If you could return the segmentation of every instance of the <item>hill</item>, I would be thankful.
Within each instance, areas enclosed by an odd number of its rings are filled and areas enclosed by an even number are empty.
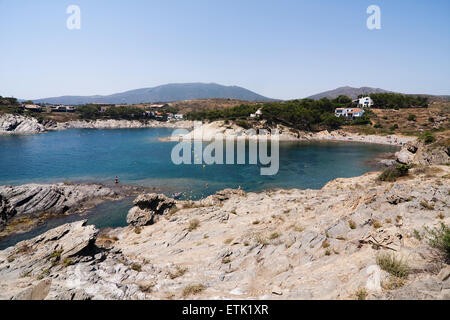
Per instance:
[[[225,86],[213,83],[182,83],[178,84],[168,84],[155,87],[138,89],[110,95],[78,96],[64,96],[38,99],[32,100],[36,103],[45,103],[58,104],[77,105],[91,103],[133,104],[149,102],[170,102],[184,100],[221,98],[230,99],[234,99],[250,101],[268,101],[273,100],[241,87],[235,86]]]
[[[332,99],[336,98],[341,95],[345,95],[355,100],[359,95],[368,95],[374,93],[384,93],[393,92],[384,89],[368,87],[364,87],[356,88],[348,86],[343,86],[345,87],[340,87],[336,89],[327,91],[310,96],[308,98],[316,100],[323,98],[327,98]]]

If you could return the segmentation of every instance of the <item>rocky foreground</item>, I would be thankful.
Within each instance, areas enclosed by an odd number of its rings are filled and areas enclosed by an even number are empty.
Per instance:
[[[450,167],[446,165],[416,166],[409,175],[394,182],[382,182],[377,179],[379,173],[368,173],[360,177],[333,180],[320,190],[274,190],[257,193],[246,193],[240,190],[225,190],[198,202],[176,201],[157,194],[146,194],[138,197],[128,216],[128,227],[99,232],[92,226],[85,226],[83,221],[61,226],[30,240],[25,241],[0,252],[0,299],[172,299],[195,298],[226,299],[354,299],[363,297],[369,299],[450,299],[450,267],[440,251],[429,245],[424,227],[436,227],[450,222],[450,192],[449,187]],[[406,263],[408,272],[400,279],[381,269],[376,258],[385,252]]]

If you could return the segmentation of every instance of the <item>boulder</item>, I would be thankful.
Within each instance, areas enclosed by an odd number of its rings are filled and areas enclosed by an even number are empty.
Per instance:
[[[37,119],[30,117],[26,117],[21,115],[5,114],[0,116],[0,134],[18,133],[27,134],[33,134],[42,132],[46,131],[45,127],[39,123]]]
[[[407,148],[403,148],[403,149],[396,153],[395,155],[398,162],[404,164],[411,164],[414,158],[414,154],[410,152],[409,152]]]
[[[167,214],[171,208],[175,206],[176,204],[175,200],[169,198],[162,194],[149,193],[151,194],[144,194],[137,197],[134,202],[135,207],[131,208],[127,216],[127,224],[134,226],[143,226],[152,224],[157,221],[158,216]]]

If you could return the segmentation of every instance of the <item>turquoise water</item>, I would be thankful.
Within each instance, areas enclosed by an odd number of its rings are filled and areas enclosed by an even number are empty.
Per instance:
[[[196,199],[212,194],[221,189],[242,187],[245,191],[256,191],[273,188],[320,188],[327,182],[338,177],[353,177],[377,168],[370,160],[381,153],[397,151],[397,147],[356,143],[320,142],[310,142],[280,143],[280,162],[278,175],[270,176],[260,176],[260,165],[206,165],[176,165],[171,162],[171,151],[176,142],[162,142],[158,139],[172,135],[172,129],[153,128],[147,129],[94,130],[89,129],[61,131],[35,135],[0,136],[0,185],[10,184],[17,185],[28,183],[46,183],[67,181],[113,183],[115,176],[119,177],[120,183],[155,187],[167,195],[177,192],[183,192],[183,199]],[[85,218],[98,228],[124,226],[127,212],[132,204],[132,198],[119,201],[106,202],[89,211]],[[7,243],[31,237],[63,223],[80,219],[78,215],[50,220],[30,233],[12,237]],[[5,247],[5,240],[1,240],[0,247]]]
[[[273,188],[320,188],[328,181],[335,178],[357,176],[375,168],[369,161],[379,153],[396,151],[396,147],[379,145],[328,142],[312,143],[305,142],[280,144],[280,166],[278,174],[273,176],[261,176],[259,165],[209,165],[204,168],[200,165],[176,165],[171,162],[170,154],[175,142],[159,142],[159,138],[169,136],[173,130],[160,128],[146,129],[96,130],[69,130],[35,135],[17,136],[0,136],[0,185],[10,184],[15,185],[34,182],[38,183],[67,181],[112,183],[116,175],[121,183],[148,186],[159,188],[163,193],[183,192],[185,198],[197,198],[205,196],[227,187],[236,188],[240,185],[247,191],[252,191]]]

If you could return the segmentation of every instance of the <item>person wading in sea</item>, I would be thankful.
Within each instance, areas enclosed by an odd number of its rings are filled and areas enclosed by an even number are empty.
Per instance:
[[[115,184],[118,184],[118,177],[116,175],[115,180]]]

